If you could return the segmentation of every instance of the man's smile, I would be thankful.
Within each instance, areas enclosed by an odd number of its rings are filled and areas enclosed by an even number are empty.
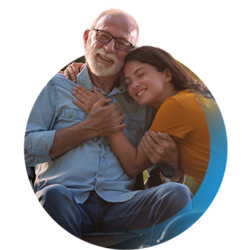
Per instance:
[[[110,62],[114,61],[113,60],[104,56],[100,54],[98,54],[99,56],[100,57],[104,60]]]

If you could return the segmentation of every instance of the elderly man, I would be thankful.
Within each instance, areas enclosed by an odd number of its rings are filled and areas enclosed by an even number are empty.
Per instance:
[[[148,228],[153,232],[150,237],[152,246],[160,235],[162,227],[155,227],[173,216],[188,204],[192,197],[188,188],[184,185],[176,183],[165,184],[142,191],[133,191],[136,178],[127,176],[122,167],[110,148],[106,135],[124,130],[125,134],[133,144],[137,145],[144,133],[149,128],[155,113],[154,109],[139,106],[129,95],[120,76],[120,72],[126,55],[132,50],[138,39],[138,26],[134,18],[120,10],[109,10],[104,12],[92,23],[91,28],[84,32],[84,42],[86,54],[86,66],[77,77],[78,87],[71,81],[58,74],[52,78],[42,91],[34,105],[29,118],[25,138],[25,154],[26,166],[36,166],[36,175],[35,188],[37,197],[44,208],[55,221],[69,232],[82,239],[82,233],[111,230],[130,231]],[[81,90],[80,85],[90,90],[95,86],[113,102],[105,106],[105,99],[99,100],[92,108],[88,115],[81,109],[72,102],[75,94]],[[155,138],[160,144],[163,140],[162,138]],[[159,157],[164,159],[164,152]],[[164,163],[163,161],[154,163]],[[178,165],[178,162],[172,163]]]

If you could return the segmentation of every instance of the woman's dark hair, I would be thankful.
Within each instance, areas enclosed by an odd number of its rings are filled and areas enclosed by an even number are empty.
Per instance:
[[[204,84],[198,82],[189,75],[177,62],[169,53],[159,48],[150,46],[143,46],[136,49],[125,57],[125,63],[133,60],[149,64],[155,67],[157,71],[162,72],[167,68],[172,75],[172,82],[176,88],[180,91],[187,89],[189,89],[193,92],[200,94],[208,98],[214,99],[212,95],[208,89]]]

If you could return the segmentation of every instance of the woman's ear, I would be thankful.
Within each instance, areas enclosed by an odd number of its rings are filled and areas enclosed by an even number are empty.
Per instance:
[[[172,75],[168,68],[166,68],[163,72],[165,75],[165,81],[168,82],[172,80]]]

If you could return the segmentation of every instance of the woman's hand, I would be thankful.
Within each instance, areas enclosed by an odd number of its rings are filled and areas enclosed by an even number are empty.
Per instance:
[[[84,63],[79,63],[73,62],[72,64],[68,65],[69,66],[65,69],[64,74],[64,76],[66,79],[70,79],[69,78],[74,82],[78,81],[77,80],[77,75],[81,72],[85,65]]]
[[[102,99],[106,99],[104,95],[102,95],[100,91],[98,91],[96,87],[93,88],[93,92],[92,92],[80,85],[75,86],[77,87],[73,87],[73,89],[72,93],[78,100],[73,99],[73,103],[78,107],[82,109],[86,112],[89,113],[92,107],[98,100]]]

